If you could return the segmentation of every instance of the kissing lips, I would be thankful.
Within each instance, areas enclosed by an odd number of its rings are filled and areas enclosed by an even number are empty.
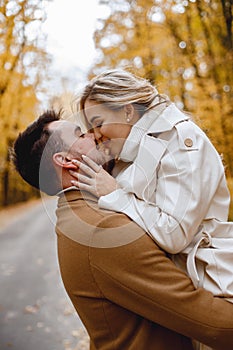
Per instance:
[[[110,155],[110,150],[108,146],[109,146],[110,140],[102,142],[97,145],[97,149],[104,153],[106,156]]]

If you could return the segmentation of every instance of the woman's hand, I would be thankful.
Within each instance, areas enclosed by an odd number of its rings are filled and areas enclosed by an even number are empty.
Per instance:
[[[117,181],[107,172],[102,168],[102,166],[97,164],[93,160],[86,156],[81,156],[85,162],[85,164],[77,160],[71,160],[79,168],[77,172],[71,170],[69,171],[72,176],[78,180],[71,180],[72,184],[82,190],[88,191],[94,195],[98,198],[102,196],[106,195],[112,192],[118,188]],[[83,174],[80,173],[80,169]]]

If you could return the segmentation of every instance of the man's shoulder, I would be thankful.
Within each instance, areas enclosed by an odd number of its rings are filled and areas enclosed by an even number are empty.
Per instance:
[[[58,207],[56,212],[57,216],[57,220],[56,229],[57,233],[61,233],[83,244],[98,247],[103,247],[116,246],[129,243],[142,236],[144,232],[140,227],[124,214],[98,208],[97,200],[90,200],[90,198],[78,196],[69,196],[69,198],[59,200]]]
[[[85,196],[76,195],[69,193],[69,195],[59,199],[57,209],[57,217],[60,218],[69,217],[69,220],[80,220],[87,223],[87,224],[91,224],[96,227],[118,227],[132,223],[131,219],[124,214],[109,210],[101,209],[98,206],[97,199],[95,199]]]

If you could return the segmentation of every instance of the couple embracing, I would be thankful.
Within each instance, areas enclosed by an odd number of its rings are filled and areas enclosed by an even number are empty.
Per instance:
[[[87,84],[79,100],[80,114],[88,132],[84,133],[80,126],[61,119],[61,115],[53,111],[47,111],[16,138],[13,150],[13,161],[18,172],[31,185],[49,194],[58,196],[56,232],[58,239],[58,252],[61,274],[66,290],[89,334],[92,349],[108,350],[229,349],[233,348],[233,297],[232,256],[233,226],[227,219],[230,199],[222,163],[219,155],[205,134],[186,114],[182,112],[145,79],[136,76],[126,71],[117,69],[105,72],[94,78]]]

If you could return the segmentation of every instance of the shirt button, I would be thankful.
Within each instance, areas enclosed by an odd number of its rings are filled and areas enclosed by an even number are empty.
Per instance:
[[[192,147],[193,146],[193,142],[192,139],[188,138],[187,137],[184,141],[185,146],[188,147]]]

